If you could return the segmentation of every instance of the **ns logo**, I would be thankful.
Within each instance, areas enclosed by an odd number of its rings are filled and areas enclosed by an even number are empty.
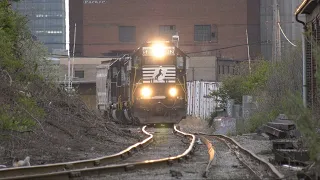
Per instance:
[[[159,69],[158,74],[156,74],[156,77],[155,75],[154,80],[158,81],[160,79],[158,79],[161,75],[163,77],[162,69]],[[162,79],[163,79],[163,78],[162,77]]]

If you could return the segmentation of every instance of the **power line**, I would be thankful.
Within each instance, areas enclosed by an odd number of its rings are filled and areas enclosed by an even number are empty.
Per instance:
[[[219,43],[219,41],[222,42],[222,41],[224,42],[234,40],[239,40],[237,41],[243,40],[241,41],[245,42],[246,38],[245,36],[239,36],[241,37],[224,38],[218,39],[220,40],[215,41],[214,40],[210,42],[211,41],[184,41],[183,43],[179,43],[180,45],[185,46],[217,46]],[[83,45],[82,46],[107,45],[118,45],[129,46],[133,45],[142,44],[143,42],[142,43],[134,42],[115,42],[111,43],[105,42],[98,43],[100,42],[95,42],[93,43],[77,43],[74,45],[79,46]],[[59,42],[41,42],[41,40],[39,40],[39,42],[45,45],[73,45],[73,43]],[[235,41],[231,41],[233,42]]]
[[[291,45],[296,46],[296,45],[291,42],[287,37],[286,35],[283,31],[281,27],[280,23],[278,23],[280,29],[285,38]]]
[[[222,48],[218,48],[207,50],[198,51],[192,52],[187,52],[184,54],[193,54],[205,52],[209,52],[221,50],[234,48],[243,46],[252,45],[261,44],[268,43],[271,41],[263,41],[259,42],[252,43],[246,44],[248,43],[236,45],[223,47]],[[118,56],[99,56],[95,57],[89,56],[80,56],[83,57],[100,58],[106,58],[110,57],[110,58],[114,57],[114,58]],[[52,55],[63,56],[67,57],[67,55],[51,54]]]
[[[192,54],[206,52],[210,52],[220,50],[228,49],[237,47],[250,45],[261,44],[271,42],[269,41],[261,41],[263,42],[258,42],[247,44],[248,43],[236,45],[224,47],[222,48],[218,48],[209,50],[205,50],[192,52],[188,52],[185,54]]]

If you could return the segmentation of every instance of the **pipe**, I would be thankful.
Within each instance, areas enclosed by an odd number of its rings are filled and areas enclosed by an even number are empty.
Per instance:
[[[306,109],[307,105],[307,91],[306,76],[306,60],[305,45],[305,38],[303,34],[302,35],[302,53],[303,69],[303,104]]]
[[[305,44],[305,38],[303,34],[302,35],[302,54],[303,70],[303,104],[306,109],[307,105],[307,92],[306,75],[306,61]],[[306,23],[298,19],[298,15],[300,14],[296,14],[296,21],[302,24],[303,26],[304,31],[307,31],[307,27]]]
[[[298,15],[300,14],[296,14],[295,19],[296,17],[296,21],[300,23],[304,26],[304,30],[308,30],[307,29],[306,23],[298,19]]]

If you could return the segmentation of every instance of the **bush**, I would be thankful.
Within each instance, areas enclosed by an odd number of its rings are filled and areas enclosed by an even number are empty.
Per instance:
[[[248,63],[246,62],[240,63],[236,68],[237,75],[229,76],[224,77],[222,81],[222,85],[219,90],[211,93],[211,96],[215,97],[222,106],[218,108],[226,108],[226,104],[228,99],[234,99],[236,104],[241,104],[243,95],[253,94],[258,91],[264,88],[267,80],[267,75],[270,69],[271,63],[260,59],[261,60],[253,61],[251,67],[252,71],[253,72],[249,73]]]

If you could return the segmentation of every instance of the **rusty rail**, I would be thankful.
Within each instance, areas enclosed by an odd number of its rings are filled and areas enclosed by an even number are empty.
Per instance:
[[[208,149],[209,161],[206,167],[206,169],[203,175],[203,177],[207,178],[208,176],[210,166],[214,158],[215,154],[215,152],[212,144],[208,139],[203,136],[200,136],[201,141],[205,143]]]
[[[199,135],[215,137],[220,138],[238,147],[239,150],[248,155],[254,159],[262,163],[272,174],[276,179],[283,179],[284,177],[284,175],[279,172],[274,166],[265,160],[257,156],[257,155],[241,146],[240,144],[233,139],[227,136],[218,134],[213,135],[204,133],[199,132],[201,133],[195,133],[193,134]]]
[[[180,161],[184,158],[189,158],[188,156],[193,150],[195,142],[195,136],[191,134],[185,133],[177,129],[176,124],[174,127],[174,131],[182,136],[191,138],[190,144],[188,148],[184,153],[174,157],[165,158],[152,160],[148,160],[140,162],[132,163],[128,163],[113,165],[102,165],[99,163],[93,163],[100,160],[101,159],[95,159],[90,161],[90,162],[95,164],[95,166],[85,167],[82,165],[80,166],[81,162],[78,163],[81,168],[75,169],[65,169],[58,171],[49,171],[42,173],[37,172],[26,174],[18,174],[20,175],[15,174],[14,176],[2,178],[0,170],[0,180],[15,179],[35,179],[39,180],[43,179],[47,180],[48,179],[67,179],[77,177],[86,176],[90,176],[94,174],[100,174],[114,172],[128,171],[137,168],[146,168],[153,167],[156,165],[162,165],[166,164],[171,165],[175,161]],[[153,135],[145,131],[145,126],[142,131],[150,137],[143,141],[148,142],[152,139]],[[122,158],[123,154],[118,153],[118,157],[120,155]],[[139,143],[137,147],[143,145]],[[51,166],[56,166],[56,164],[52,164]],[[30,170],[33,167],[29,167]],[[129,151],[125,153],[128,154]],[[46,165],[49,167],[50,165]],[[70,165],[73,167],[75,166]],[[130,149],[133,150],[133,148]]]
[[[105,165],[109,164],[113,162],[121,160],[126,158],[132,154],[138,151],[146,146],[150,143],[151,143],[153,139],[153,135],[149,133],[145,130],[147,126],[143,126],[142,130],[144,134],[148,135],[148,138],[144,139],[144,140],[133,145],[118,153],[111,155],[93,159],[76,161],[60,163],[41,165],[24,167],[12,168],[0,169],[0,180],[9,179],[11,179],[16,176],[23,176],[39,174],[54,172],[64,171],[78,169],[87,168]]]

